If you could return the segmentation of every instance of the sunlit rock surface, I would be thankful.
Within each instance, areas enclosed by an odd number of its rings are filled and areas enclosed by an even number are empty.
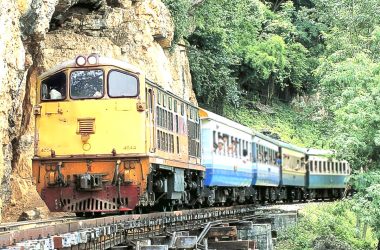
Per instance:
[[[124,60],[139,67],[146,72],[148,78],[182,97],[195,103],[196,102],[192,88],[188,61],[185,46],[177,45],[171,51],[174,27],[169,11],[160,0],[143,0],[137,1],[115,0],[19,0],[17,1],[0,1],[0,82],[0,136],[2,147],[0,154],[0,170],[1,186],[0,207],[3,221],[16,220],[23,211],[38,207],[47,212],[34,187],[31,172],[31,159],[33,155],[33,144],[34,118],[31,111],[35,101],[36,76],[56,64],[72,58],[79,54],[89,54],[95,52],[101,55]]]

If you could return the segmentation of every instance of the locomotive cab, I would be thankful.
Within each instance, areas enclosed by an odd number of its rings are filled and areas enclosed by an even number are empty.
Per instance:
[[[141,71],[129,64],[106,58],[100,58],[95,54],[88,57],[78,56],[76,60],[64,63],[45,73],[40,77],[37,89],[37,104],[34,109],[36,123],[35,140],[35,155],[33,161],[33,174],[36,180],[38,191],[51,211],[70,211],[79,213],[112,211],[116,209],[126,211],[134,209],[139,197],[140,187],[145,182],[142,174],[147,167],[146,160],[140,157],[146,155],[145,132],[145,107],[141,99],[145,92],[144,79]]]
[[[190,118],[186,120],[186,109],[194,110],[196,108],[174,96],[170,98],[178,99],[178,105],[182,104],[186,108],[183,112],[181,135],[175,136],[174,125],[166,128],[158,129],[156,121],[158,108],[156,97],[159,87],[152,83],[148,84],[142,71],[128,63],[92,54],[87,57],[79,56],[74,60],[63,63],[41,75],[38,80],[37,93],[37,103],[34,108],[35,122],[35,149],[33,161],[33,174],[38,192],[51,211],[64,211],[87,214],[131,211],[137,207],[155,206],[157,193],[153,189],[155,184],[163,182],[165,192],[160,201],[170,200],[177,204],[183,197],[187,197],[185,188],[195,181],[187,176],[197,176],[189,170],[194,167],[201,171],[199,155],[188,157],[188,147],[196,143],[196,139],[188,138],[187,124],[193,124]],[[171,182],[177,187],[167,192]],[[177,117],[177,127],[181,119]],[[178,162],[169,161],[165,159],[178,160]],[[179,146],[185,142],[187,147]],[[182,183],[179,187],[174,181]],[[163,177],[162,170],[168,177]],[[170,176],[175,176],[172,182]],[[169,118],[167,111],[165,118]]]

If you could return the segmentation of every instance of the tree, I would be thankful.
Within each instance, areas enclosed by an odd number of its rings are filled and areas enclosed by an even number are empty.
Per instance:
[[[378,244],[377,249],[380,249],[380,185],[380,171],[373,171],[368,173],[361,173],[355,177],[355,181],[354,181],[357,193],[354,198],[351,202],[353,210],[358,215],[358,219],[365,225],[370,225],[374,229],[376,236],[378,240]],[[366,227],[364,227],[363,235],[365,235]]]
[[[195,90],[201,105],[211,107],[226,103],[237,104],[240,98],[245,96],[265,95],[265,100],[270,103],[273,97],[278,93],[307,91],[304,87],[312,85],[310,75],[311,67],[316,67],[315,60],[310,60],[308,49],[297,41],[298,34],[294,23],[296,12],[292,2],[283,2],[276,12],[271,11],[269,6],[257,0],[240,0],[236,1],[218,0],[211,0],[204,2],[195,12],[195,30],[187,39],[190,44],[190,62]],[[239,96],[238,91],[244,94]]]

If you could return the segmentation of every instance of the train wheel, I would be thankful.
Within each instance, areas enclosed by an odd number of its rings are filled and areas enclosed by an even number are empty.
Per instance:
[[[94,213],[90,212],[85,212],[84,215],[86,218],[90,218],[94,216]],[[100,214],[99,213],[99,215],[100,215]]]
[[[167,211],[167,206],[165,205],[161,205],[160,207],[160,211],[165,212]]]
[[[82,212],[76,212],[75,215],[76,213],[76,217],[83,217],[84,213]]]
[[[160,207],[160,211],[165,212],[170,211],[171,213],[174,209],[174,205],[170,204],[169,205],[161,204]]]
[[[139,214],[143,214],[143,207],[140,207],[140,206],[136,208],[136,213]]]
[[[270,188],[272,189],[269,189],[269,200],[271,204],[272,204],[276,203],[277,193],[276,195],[276,190],[274,188]]]
[[[184,210],[184,205],[183,204],[179,204],[176,206],[176,210],[181,211],[179,210]]]

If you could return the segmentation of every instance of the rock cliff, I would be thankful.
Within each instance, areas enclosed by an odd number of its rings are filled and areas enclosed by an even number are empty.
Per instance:
[[[196,102],[192,89],[188,62],[185,47],[179,45],[170,50],[174,30],[174,26],[169,11],[160,0],[17,0],[17,1],[0,1],[0,73],[0,138],[2,145],[0,152],[0,168],[1,190],[0,202],[2,221],[14,220],[25,210],[44,206],[35,190],[31,175],[31,159],[33,155],[33,144],[34,118],[31,111],[35,101],[36,78],[39,74],[60,62],[73,58],[77,55],[96,52],[102,55],[127,61],[143,69],[149,78],[166,88],[192,102]]]

